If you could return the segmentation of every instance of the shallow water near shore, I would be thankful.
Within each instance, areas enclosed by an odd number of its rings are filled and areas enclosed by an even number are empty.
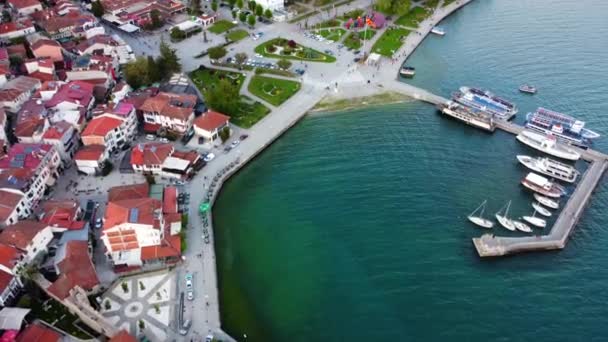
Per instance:
[[[226,184],[214,209],[223,329],[240,340],[263,341],[348,341],[529,340],[582,341],[602,340],[608,332],[603,318],[608,315],[604,288],[608,278],[605,216],[608,211],[608,187],[603,179],[566,249],[560,252],[538,253],[491,260],[479,260],[470,239],[484,232],[468,223],[465,216],[487,198],[490,216],[508,200],[513,200],[512,217],[530,214],[532,196],[518,185],[526,171],[514,160],[517,154],[534,154],[505,132],[484,133],[438,115],[432,106],[417,101],[349,111],[345,114],[312,116],[304,119]],[[522,122],[526,112],[540,106],[576,115],[602,135],[595,148],[608,153],[608,138],[606,62],[608,58],[608,3],[601,1],[494,1],[475,1],[442,23],[447,36],[427,38],[407,63],[417,68],[416,78],[409,82],[445,96],[462,85],[483,86],[517,103],[521,111],[515,121]],[[537,96],[518,94],[517,87],[522,83],[532,83],[540,89]],[[521,235],[495,227],[495,235]]]

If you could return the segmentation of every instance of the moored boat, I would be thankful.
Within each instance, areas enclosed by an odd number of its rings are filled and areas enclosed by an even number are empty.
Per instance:
[[[512,222],[517,230],[528,233],[532,233],[532,229],[526,224],[520,221],[514,220],[512,220]]]
[[[495,214],[495,216],[498,221],[502,226],[508,230],[513,231],[517,230],[516,229],[514,224],[512,220],[508,218],[508,211],[510,207],[511,201],[507,201],[509,202]],[[505,208],[505,210],[504,214],[500,214],[503,208]]]
[[[536,217],[535,218],[536,210],[532,216],[522,216],[522,219],[531,224],[537,227],[542,228],[546,227],[546,220]]]
[[[526,127],[538,131],[545,133],[551,133],[561,140],[583,147],[587,147],[591,144],[591,140],[599,137],[599,134],[589,129],[585,128],[585,122],[565,114],[539,107],[535,112],[528,113],[526,117]]]
[[[559,158],[576,161],[580,158],[580,153],[571,148],[557,142],[554,136],[537,133],[530,131],[524,131],[517,135],[517,140],[528,146],[540,151]]]
[[[402,66],[402,67],[400,70],[400,75],[407,78],[411,78],[415,76],[415,69],[414,67],[406,66]]]
[[[445,30],[443,28],[436,26],[431,29],[431,33],[442,36],[446,35],[445,34]]]
[[[446,104],[438,105],[438,109],[444,114],[461,121],[469,125],[493,132],[495,128],[495,124],[492,115],[485,112],[473,109],[452,101],[450,101]]]
[[[471,222],[481,227],[489,229],[493,227],[494,223],[491,221],[483,217],[483,213],[484,213],[487,201],[485,199],[478,208],[477,208],[470,214],[467,217]],[[481,209],[481,213],[477,216],[474,214]]]
[[[534,171],[566,182],[573,183],[577,178],[579,174],[575,167],[560,162],[549,158],[535,158],[523,155],[516,155],[519,162],[528,168]]]
[[[539,194],[535,193],[533,196],[538,202],[547,207],[553,209],[558,209],[559,207],[559,202],[556,200],[551,199],[543,196]]]
[[[519,86],[519,91],[524,93],[531,94],[536,94],[537,90],[537,88],[533,86],[526,84]]]
[[[522,178],[521,184],[525,187],[533,191],[541,194],[548,197],[557,198],[561,197],[565,191],[564,188],[555,183],[550,181],[546,178],[532,172],[530,172],[523,180]]]
[[[517,108],[514,103],[495,95],[489,91],[471,87],[466,87],[462,86],[459,91],[452,94],[452,99],[455,101],[468,107],[487,112],[493,115],[498,119],[507,120],[511,119],[517,112]]]
[[[535,211],[544,216],[549,217],[552,215],[550,211],[543,207],[542,206],[541,204],[537,202],[533,202],[532,205],[532,206],[535,210]]]

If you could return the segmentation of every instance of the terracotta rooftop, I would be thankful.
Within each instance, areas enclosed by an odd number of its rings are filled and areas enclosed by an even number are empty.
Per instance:
[[[88,241],[68,241],[65,246],[65,254],[63,260],[59,261],[57,266],[59,270],[60,274],[59,278],[49,287],[49,291],[62,299],[69,295],[69,291],[77,285],[86,291],[89,291],[99,284],[99,281],[94,267],[88,252]]]
[[[7,0],[7,3],[13,7],[18,9],[22,9],[38,5],[41,6],[41,3],[37,0]]]
[[[74,156],[74,160],[80,160],[99,161],[103,155],[105,151],[105,146],[101,145],[89,145],[81,147]]]
[[[61,340],[62,336],[56,331],[38,322],[35,322],[26,327],[17,337],[16,342],[56,342]]]
[[[36,133],[41,133],[44,128],[46,120],[44,116],[46,112],[44,105],[38,100],[32,99],[25,102],[17,113],[17,117],[14,132],[16,137],[31,137]]]
[[[69,123],[65,121],[60,121],[55,123],[44,133],[43,137],[44,139],[55,140],[62,140],[63,137],[73,129],[73,126]]]
[[[61,46],[57,41],[49,39],[38,39],[36,42],[31,45],[31,50],[36,50],[44,46],[47,47],[55,47],[61,49]]]
[[[41,216],[40,221],[48,225],[61,227],[68,229],[74,227],[73,223],[76,221],[80,206],[75,200],[47,200],[40,204],[41,210],[40,208],[39,215]]]
[[[11,245],[0,243],[0,264],[4,266],[9,269],[13,269],[13,268],[19,261],[21,256],[21,252],[15,247]]]
[[[51,99],[45,102],[45,106],[48,108],[54,107],[63,102],[70,102],[87,108],[93,99],[93,92],[94,86],[89,83],[81,81],[72,81],[61,86]]]
[[[195,119],[193,123],[196,126],[206,131],[211,132],[229,122],[230,118],[229,116],[213,111],[207,111],[200,116]]]
[[[113,201],[108,202],[106,209],[104,220],[104,230],[109,229],[117,225],[125,223],[130,223],[146,225],[150,225],[156,228],[160,228],[160,220],[162,212],[162,206],[159,200],[151,198],[138,198],[134,199],[130,199]]]
[[[0,34],[4,34],[21,30],[28,28],[34,28],[33,22],[31,20],[27,19],[23,19],[19,21],[16,21],[7,22],[0,24]]]
[[[174,149],[172,144],[166,143],[146,143],[144,144],[139,144],[133,147],[131,153],[131,164],[140,166],[144,165],[148,166],[155,165],[162,165],[165,159],[171,155]]]
[[[33,170],[37,169],[37,168],[45,157],[53,148],[53,146],[48,144],[36,144],[18,143],[11,147],[7,155],[0,157],[0,169],[19,168],[23,168]]]
[[[48,227],[47,224],[41,222],[30,220],[23,220],[4,228],[0,233],[0,243],[10,245],[20,249],[25,250],[30,242],[34,239],[35,236],[43,230]]]
[[[91,120],[82,133],[81,136],[99,136],[104,137],[111,131],[119,127],[123,122],[123,120],[116,118],[105,116],[96,117]]]
[[[149,187],[148,183],[142,183],[140,184],[136,184],[120,186],[113,187],[109,189],[108,194],[108,201],[117,201],[129,199],[146,198],[149,194]]]
[[[150,246],[146,246],[141,248],[141,260],[143,261],[156,259],[160,258],[175,257],[179,257],[181,254],[181,242],[179,234],[174,236],[169,236],[162,240],[160,245]]]
[[[121,331],[109,340],[109,342],[138,342],[136,338],[131,335],[126,331],[125,330],[121,330]]]
[[[158,113],[161,115],[182,120],[186,120],[189,116],[193,114],[193,108],[195,107],[197,100],[197,96],[186,94],[178,94],[161,92],[157,96],[149,98],[145,101],[141,107],[141,111],[148,112]]]
[[[13,212],[21,200],[23,199],[24,195],[12,192],[5,190],[0,190],[0,221],[5,222]]]
[[[168,186],[164,188],[163,195],[163,213],[167,213],[169,214],[173,213],[177,213],[177,188],[173,186]]]

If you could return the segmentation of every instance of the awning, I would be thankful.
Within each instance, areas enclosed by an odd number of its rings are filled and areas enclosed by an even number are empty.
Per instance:
[[[32,310],[24,308],[8,307],[4,307],[0,312],[0,330],[20,330],[23,320],[27,314]]]
[[[133,33],[139,31],[140,29],[138,26],[129,23],[119,26],[119,29],[128,33]]]

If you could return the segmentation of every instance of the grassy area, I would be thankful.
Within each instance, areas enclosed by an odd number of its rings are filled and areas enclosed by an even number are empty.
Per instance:
[[[323,28],[334,27],[338,27],[341,25],[341,21],[335,19],[332,19],[313,25],[313,28]]]
[[[19,301],[18,306],[24,308],[29,308],[32,310],[28,315],[28,317],[37,318],[51,325],[59,328],[80,339],[90,339],[93,337],[84,332],[75,325],[78,321],[78,317],[70,313],[63,305],[52,299],[45,301],[41,298],[37,297],[32,297],[26,294]]]
[[[365,14],[365,10],[361,9],[357,9],[350,11],[343,14],[340,18],[346,21],[349,19],[355,19]]]
[[[408,13],[400,17],[396,22],[396,24],[409,27],[417,28],[422,21],[428,17],[432,12],[422,7],[416,7],[408,12]]]
[[[320,6],[324,6],[329,4],[333,2],[335,0],[314,0],[314,1],[313,5],[318,7]]]
[[[208,29],[208,30],[213,33],[220,34],[229,30],[236,26],[236,25],[231,22],[232,21],[224,20],[220,20],[216,22]]]
[[[443,6],[444,7],[445,7],[451,4],[451,3],[455,1],[456,0],[445,0]]]
[[[265,100],[269,103],[278,106],[295,94],[300,88],[300,83],[295,81],[286,80],[260,76],[254,76],[250,82],[248,88],[251,93]]]
[[[258,74],[271,74],[288,77],[297,77],[297,75],[287,70],[274,69],[264,68],[259,68],[259,67],[255,69],[255,73]]]
[[[289,46],[289,42],[287,39],[277,38],[268,41],[259,45],[255,48],[255,52],[270,58],[282,58],[296,60],[303,60],[307,61],[331,63],[336,61],[336,57],[322,53],[311,48],[305,47],[299,44]]]
[[[411,31],[401,28],[396,29],[387,29],[383,35],[378,39],[372,48],[372,52],[380,54],[384,56],[391,57],[395,51],[399,49],[403,43],[403,41]]]
[[[248,32],[246,30],[238,29],[239,30],[234,30],[227,33],[227,38],[232,41],[238,41],[243,39],[247,37],[248,36]]]
[[[289,21],[289,23],[295,23],[297,22],[305,19],[315,15],[319,13],[319,11],[315,11],[309,12],[295,18]]]
[[[335,41],[339,41],[341,38],[346,32],[347,31],[341,28],[336,28],[334,29],[329,29],[317,30],[313,33],[318,34],[322,36],[327,39]]]
[[[271,111],[265,106],[257,101],[255,101],[248,97],[240,95],[239,104],[239,108],[237,112],[231,115],[231,123],[232,123],[240,127],[248,128],[252,126],[268,114]]]
[[[361,48],[364,39],[368,40],[373,37],[376,33],[376,31],[367,29],[369,30],[366,30],[355,32],[350,33],[348,37],[343,41],[344,46],[350,49],[357,49]]]
[[[315,106],[312,111],[315,112],[331,112],[349,110],[355,108],[360,108],[366,106],[379,105],[409,101],[413,100],[412,99],[402,94],[394,92],[386,92],[380,94],[369,96],[354,98],[344,98],[326,97]]]
[[[213,87],[222,79],[226,78],[232,80],[232,83],[238,86],[239,90],[241,88],[245,78],[243,74],[235,72],[230,72],[221,70],[211,69],[198,69],[190,73],[190,76],[195,85],[203,92],[207,90],[209,87]]]
[[[433,9],[437,8],[437,6],[439,2],[439,0],[428,0],[424,3],[424,7],[425,6],[429,8]]]

